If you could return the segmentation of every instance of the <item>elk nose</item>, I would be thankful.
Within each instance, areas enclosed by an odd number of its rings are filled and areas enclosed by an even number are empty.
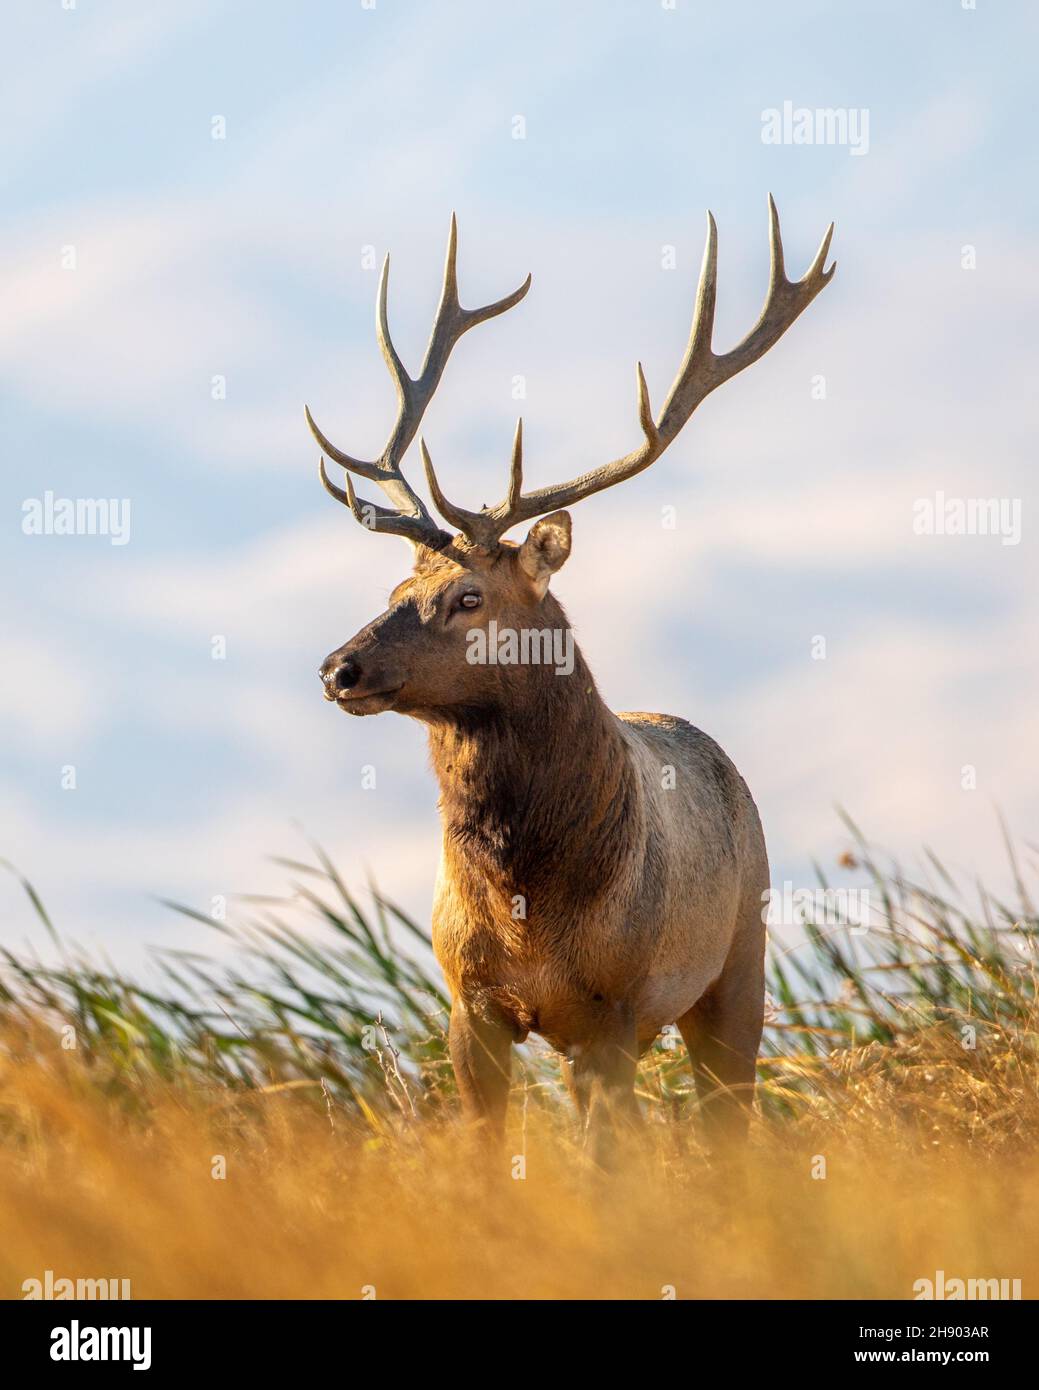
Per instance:
[[[353,658],[348,657],[336,667],[332,674],[332,682],[336,690],[348,690],[355,686],[361,678],[361,668],[359,663]]]

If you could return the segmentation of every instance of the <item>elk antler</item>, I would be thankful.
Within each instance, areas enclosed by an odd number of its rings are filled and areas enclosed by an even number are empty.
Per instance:
[[[324,452],[347,471],[345,492],[329,480],[322,457],[318,468],[324,488],[351,510],[355,518],[373,530],[401,535],[414,543],[439,548],[449,540],[431,516],[400,470],[400,463],[414,437],[427,406],[437,388],[453,346],[468,329],[510,309],[526,295],[531,283],[531,276],[513,293],[480,309],[464,309],[459,302],[456,270],[457,236],[456,217],[452,214],[441,296],[419,377],[413,380],[405,370],[391,340],[387,319],[388,254],[383,263],[377,298],[376,333],[382,353],[398,394],[398,414],[387,444],[377,459],[370,462],[356,459],[335,447],[317,426],[307,406],[304,411],[311,431]],[[378,482],[394,507],[386,508],[356,498],[350,473]]]
[[[522,494],[522,431],[518,423],[512,455],[508,496],[497,506],[470,513],[448,502],[440,488],[423,440],[419,444],[433,502],[446,520],[458,527],[473,544],[489,549],[497,545],[501,536],[515,524],[572,505],[579,500],[638,474],[655,462],[681,430],[701,401],[714,389],[765,355],[832,278],[837,263],[823,270],[834,228],[831,222],[812,264],[803,278],[793,283],[786,277],[778,213],[770,193],[769,200],[771,267],[768,294],[757,324],[737,346],[725,354],[715,354],[711,347],[717,284],[717,231],[713,215],[708,212],[708,231],[691,332],[685,356],[657,422],[654,418],[641,363],[636,364],[638,413],[645,441],[630,453],[564,484]]]

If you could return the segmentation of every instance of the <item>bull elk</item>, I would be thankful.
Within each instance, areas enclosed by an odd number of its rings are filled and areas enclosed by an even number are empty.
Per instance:
[[[767,297],[757,324],[735,348],[719,355],[711,349],[717,274],[717,231],[711,215],[686,354],[661,412],[655,417],[641,363],[635,369],[642,442],[632,451],[565,484],[523,492],[522,421],[516,426],[507,496],[494,506],[468,511],[445,498],[423,439],[420,450],[432,503],[457,534],[441,529],[400,469],[455,344],[467,330],[516,306],[532,283],[481,309],[462,308],[457,289],[455,219],[451,223],[442,291],[420,374],[412,379],[393,346],[387,322],[387,256],[377,292],[376,336],[399,398],[396,419],[384,450],[374,461],[360,460],[332,445],[306,409],[307,422],[323,453],[318,470],[324,487],[371,530],[403,536],[414,546],[414,569],[391,593],[388,609],[325,659],[320,669],[325,698],[358,717],[393,710],[425,723],[440,791],[443,841],[432,919],[433,946],[452,994],[449,1051],[465,1111],[494,1136],[504,1131],[512,1046],[535,1032],[558,1050],[594,1156],[603,1157],[618,1125],[635,1116],[636,1062],[665,1026],[676,1022],[689,1051],[710,1143],[746,1131],[763,1021],[766,849],[756,805],[734,764],[711,738],[678,716],[611,712],[604,704],[549,583],[571,553],[571,519],[564,507],[637,475],[659,458],[707,394],[763,356],[828,283],[836,266],[825,269],[832,223],[804,279],[787,279],[776,205],[769,196],[771,267]],[[568,675],[540,659],[472,660],[473,642],[506,632],[562,634],[573,653]],[[391,506],[359,500],[352,476],[379,484]],[[503,538],[512,526],[537,518],[521,544]],[[345,469],[345,490],[327,477],[325,456]]]

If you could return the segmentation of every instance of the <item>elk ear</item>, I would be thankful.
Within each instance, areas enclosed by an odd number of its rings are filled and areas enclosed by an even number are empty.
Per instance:
[[[542,598],[547,590],[552,574],[562,567],[571,552],[571,517],[566,511],[558,511],[538,521],[532,528],[519,550],[518,557],[521,568],[533,585],[538,599]]]

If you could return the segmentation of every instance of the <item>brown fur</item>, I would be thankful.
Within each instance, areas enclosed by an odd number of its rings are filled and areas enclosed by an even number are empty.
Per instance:
[[[763,1009],[763,896],[769,879],[760,823],[746,784],[714,741],[681,719],[656,714],[611,714],[578,650],[569,676],[545,665],[471,665],[466,658],[466,637],[476,627],[570,629],[565,614],[546,586],[569,553],[570,519],[562,512],[537,523],[522,548],[508,543],[489,553],[456,538],[439,551],[420,547],[415,572],[393,591],[388,610],[325,661],[326,696],[360,715],[392,709],[426,722],[445,832],[433,914],[433,946],[452,992],[451,1053],[466,1110],[498,1134],[504,1121],[511,1044],[537,1032],[565,1055],[569,1081],[601,1157],[619,1117],[633,1114],[636,1058],[667,1024],[677,1022],[690,1051],[713,1134],[741,1128],[751,1096]],[[361,673],[348,690],[338,690],[335,673],[351,661]],[[480,593],[476,611],[456,608],[462,592]]]

